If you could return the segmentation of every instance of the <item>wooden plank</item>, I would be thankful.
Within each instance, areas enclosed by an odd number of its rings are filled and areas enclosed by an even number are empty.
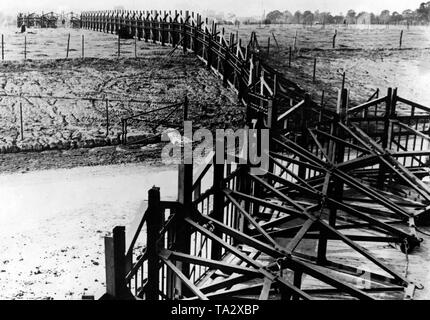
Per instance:
[[[148,260],[148,274],[147,278],[148,284],[148,288],[146,294],[148,299],[153,300],[159,300],[159,295],[158,291],[159,285],[159,256],[158,241],[162,220],[162,213],[160,205],[160,192],[159,188],[153,187],[148,192],[148,207],[146,215],[147,219],[147,240],[146,240]]]
[[[259,300],[268,300],[271,288],[273,281],[267,278],[264,278],[263,285],[259,298]]]
[[[159,254],[166,259],[183,261],[183,262],[201,265],[220,270],[224,272],[233,273],[237,273],[257,277],[261,276],[260,272],[256,269],[249,268],[238,266],[220,261],[211,260],[178,252],[167,250],[162,250]]]
[[[387,100],[387,96],[385,96],[380,98],[379,98],[362,104],[355,107],[350,108],[348,111],[348,113],[352,114],[362,110],[368,107],[384,102]]]
[[[289,243],[286,249],[287,252],[293,252],[296,248],[305,235],[309,230],[312,226],[314,222],[310,219],[303,224],[303,225],[299,231]]]
[[[224,190],[224,193],[227,198],[238,210],[260,233],[264,238],[275,246],[277,246],[277,244],[275,240],[267,234],[265,230],[252,218],[250,214],[245,211],[242,207],[229,193]]]
[[[190,289],[192,293],[196,295],[199,299],[204,300],[209,300],[206,295],[201,292],[199,288],[198,288],[182,273],[180,269],[175,266],[172,262],[162,256],[159,256],[162,260],[171,271]],[[156,288],[158,292],[158,287],[156,287]]]

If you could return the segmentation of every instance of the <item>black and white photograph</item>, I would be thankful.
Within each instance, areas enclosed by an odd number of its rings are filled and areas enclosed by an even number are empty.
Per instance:
[[[287,0],[200,0],[92,0],[0,1],[0,300],[109,300],[156,300],[160,310],[173,319],[263,315],[263,301],[285,306],[302,300],[430,300],[430,1],[418,0]]]

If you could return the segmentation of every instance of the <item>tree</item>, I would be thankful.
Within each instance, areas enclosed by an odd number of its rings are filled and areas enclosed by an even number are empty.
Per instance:
[[[392,23],[398,24],[399,23],[403,20],[403,16],[396,11],[392,13],[391,18],[392,19],[390,19]]]
[[[369,13],[363,11],[359,13],[356,18],[356,23],[359,24],[370,24],[371,22],[371,17]]]
[[[330,24],[334,23],[333,18],[333,16],[329,13],[331,12],[323,12],[319,14],[318,17],[315,14],[315,18],[319,23],[324,24]]]
[[[379,22],[379,20],[377,16],[373,13],[371,13],[370,16],[370,23],[373,24],[378,24]]]
[[[269,12],[266,16],[266,20],[271,22],[272,23],[280,23],[284,22],[284,15],[278,10],[274,10],[276,11]]]
[[[402,13],[403,18],[410,24],[415,18],[415,12],[409,9],[408,10],[404,10]]]
[[[390,19],[390,11],[388,10],[383,10],[380,15],[379,18],[380,22],[381,22],[385,24],[389,23]]]
[[[345,19],[345,18],[342,13],[339,14],[334,17],[334,23],[339,24],[343,24]]]
[[[334,17],[332,16],[330,12],[326,12],[328,13],[325,13],[324,20],[325,18],[325,24],[331,24],[335,23]]]
[[[300,11],[296,11],[294,14],[294,23],[299,24],[301,23],[302,17],[302,13]]]
[[[294,23],[294,17],[292,13],[287,10],[283,12],[283,14],[285,18],[285,23]]]
[[[347,20],[349,24],[353,24],[356,23],[356,12],[354,10],[350,9],[349,11],[348,9],[347,16]]]
[[[417,15],[418,19],[424,22],[429,22],[430,20],[430,0],[429,2],[423,3],[420,4],[420,6],[417,10]]]
[[[349,11],[348,9],[347,16],[351,18],[355,18],[356,16],[356,12],[352,9],[350,9]]]
[[[306,24],[313,24],[314,18],[314,14],[310,11],[308,10],[303,13],[303,23]]]

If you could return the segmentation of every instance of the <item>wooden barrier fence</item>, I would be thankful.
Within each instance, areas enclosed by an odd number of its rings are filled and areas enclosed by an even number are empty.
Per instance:
[[[372,299],[381,294],[386,298],[393,292],[400,292],[402,298],[410,299],[418,285],[399,272],[396,265],[389,265],[361,243],[389,242],[397,244],[403,254],[409,255],[421,242],[415,225],[429,218],[430,188],[420,179],[428,174],[430,108],[398,96],[397,89],[389,89],[384,97],[377,91],[362,105],[350,106],[347,88],[342,85],[336,107],[318,104],[301,88],[267,64],[255,33],[245,43],[194,13],[145,11],[123,12],[85,12],[81,16],[82,27],[96,31],[115,33],[182,49],[184,53],[193,52],[221,79],[224,85],[233,88],[246,108],[246,128],[270,129],[269,167],[261,177],[250,173],[251,165],[216,162],[216,155],[210,155],[204,166],[194,169],[192,165],[179,165],[178,200],[174,202],[161,202],[158,188],[150,190],[148,207],[133,239],[146,235],[146,250],[137,250],[133,241],[124,257],[125,273],[119,270],[123,285],[135,298],[156,299],[200,299],[241,297],[293,299],[308,299],[347,296],[360,299]],[[373,265],[372,270],[337,260],[333,247],[346,248],[365,265]],[[310,243],[316,255],[300,249],[301,245]],[[104,297],[125,298],[113,291]]]

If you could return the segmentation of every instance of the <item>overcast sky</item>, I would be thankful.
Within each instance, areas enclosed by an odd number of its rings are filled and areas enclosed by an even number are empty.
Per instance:
[[[179,9],[202,12],[207,9],[219,11],[236,13],[239,16],[261,15],[265,9],[267,14],[267,12],[277,9],[282,11],[287,10],[293,12],[297,10],[312,10],[329,11],[333,13],[345,12],[349,9],[353,9],[358,12],[363,11],[370,11],[378,13],[384,9],[401,12],[406,9],[416,9],[423,0],[330,0],[217,0],[157,0],[155,1],[143,0],[32,0],[0,0],[0,11],[14,15],[18,12],[38,11],[51,12],[72,11],[79,12],[85,10],[90,10],[111,9],[115,6],[122,6],[126,9],[138,9],[142,10],[147,9],[162,9],[166,10],[175,9]]]

